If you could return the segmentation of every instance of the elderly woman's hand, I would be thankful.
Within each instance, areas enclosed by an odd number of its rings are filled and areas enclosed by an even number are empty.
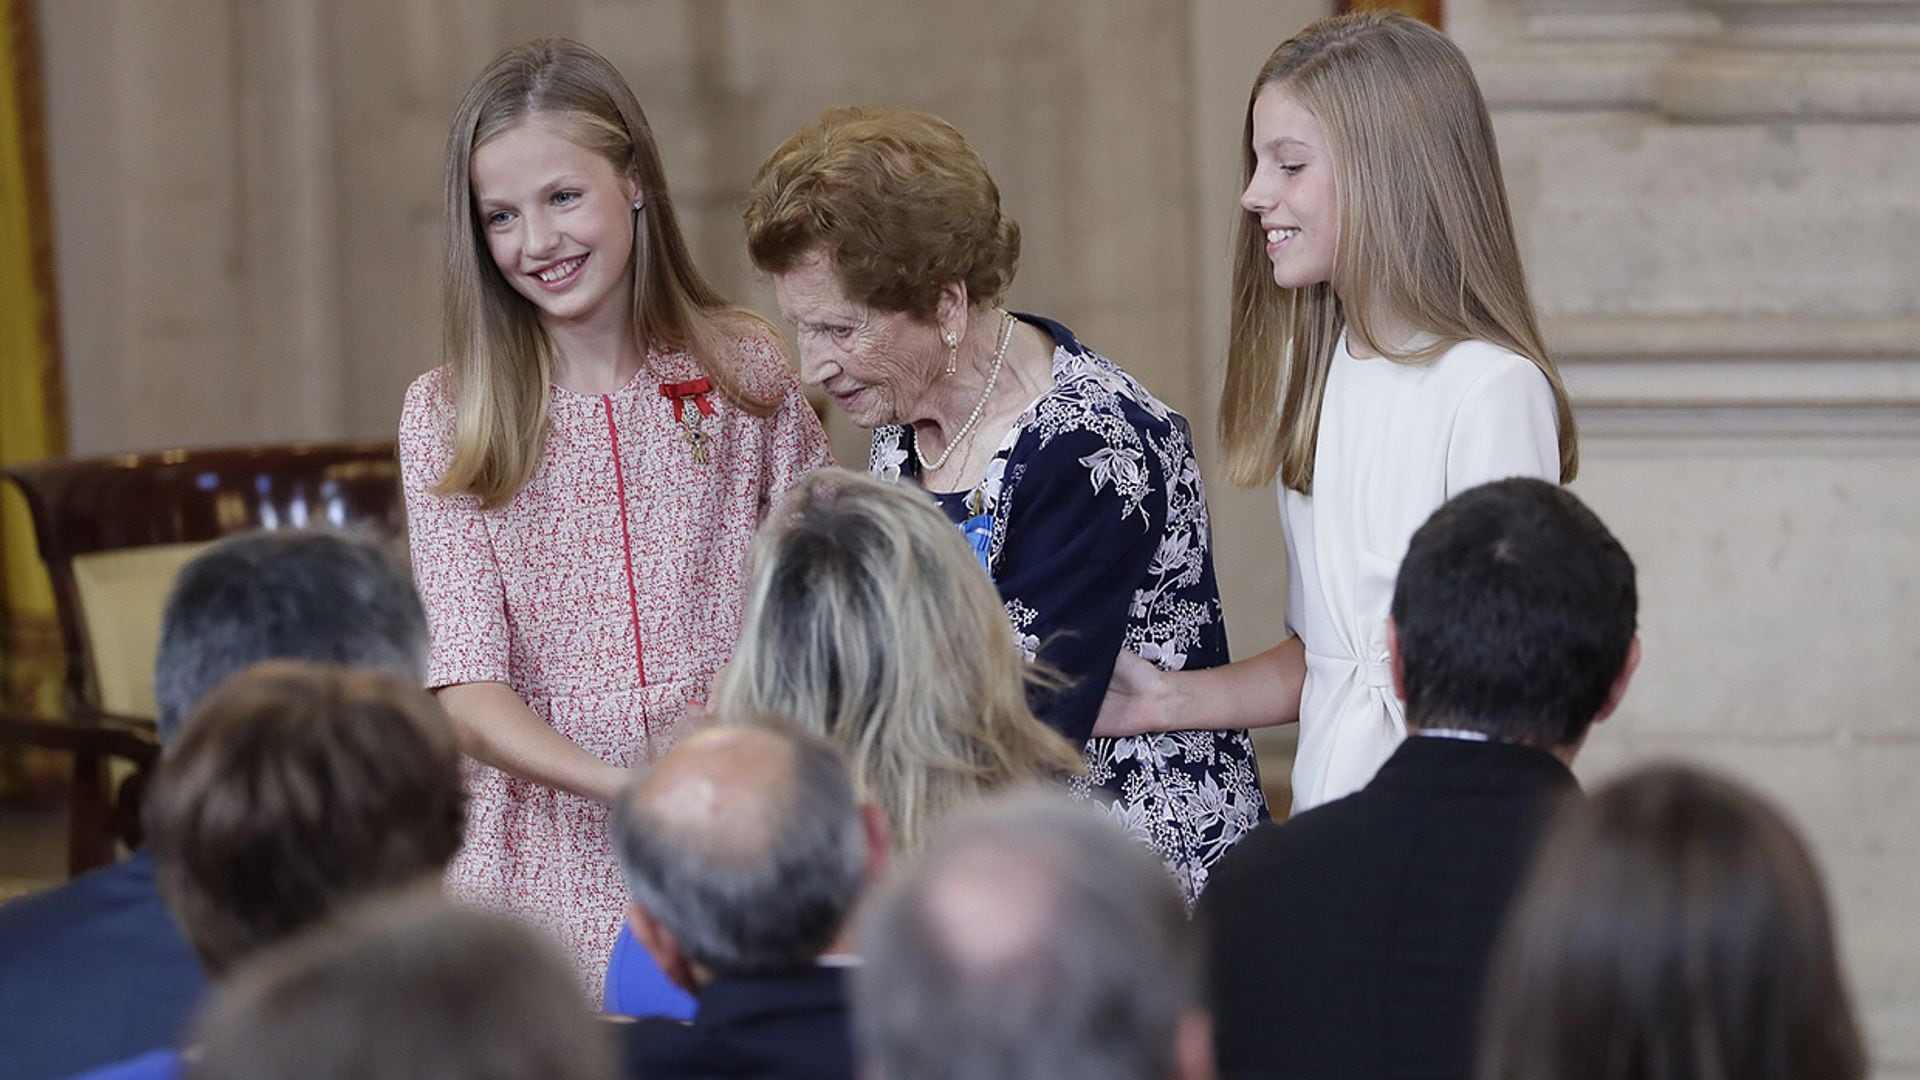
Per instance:
[[[1119,737],[1146,734],[1175,729],[1172,689],[1157,667],[1132,652],[1123,649],[1119,654],[1092,735],[1096,737]]]

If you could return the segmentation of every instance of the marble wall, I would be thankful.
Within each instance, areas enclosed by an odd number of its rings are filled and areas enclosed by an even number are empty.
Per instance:
[[[42,0],[72,442],[76,451],[391,433],[404,383],[436,361],[442,140],[453,104],[468,80],[506,43],[549,32],[586,39],[621,65],[650,111],[697,256],[730,293],[773,312],[740,249],[738,214],[744,184],[765,152],[824,107],[863,100],[928,108],[950,117],[981,148],[1026,236],[1016,304],[1061,317],[1191,415],[1211,456],[1243,105],[1252,74],[1273,45],[1324,8],[1318,0],[979,0],[965,5],[833,0]],[[1836,896],[1848,959],[1882,1077],[1920,1078],[1920,707],[1920,144],[1920,3],[1913,0],[1451,0],[1449,27],[1473,59],[1492,102],[1533,285],[1583,422],[1583,474],[1574,487],[1614,526],[1641,565],[1646,661],[1621,714],[1595,734],[1580,768],[1590,782],[1648,758],[1678,755],[1723,767],[1775,795],[1812,837]],[[1279,636],[1285,573],[1270,494],[1214,485],[1219,560],[1237,652],[1254,652]],[[1284,779],[1288,735],[1266,737],[1269,773]],[[863,459],[858,432],[834,431],[844,461]]]
[[[1920,4],[1706,0],[1455,0],[1453,31],[1474,61],[1492,102],[1535,291],[1585,427],[1579,491],[1615,529],[1640,563],[1644,665],[1619,716],[1595,732],[1580,769],[1590,781],[1657,755],[1706,762],[1754,783],[1786,807],[1812,840],[1835,897],[1848,963],[1881,1077],[1920,1077],[1920,792],[1920,226],[1920,12]]]

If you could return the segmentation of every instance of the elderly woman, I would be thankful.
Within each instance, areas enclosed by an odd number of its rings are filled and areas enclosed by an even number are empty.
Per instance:
[[[792,136],[762,165],[752,185],[745,217],[751,257],[773,280],[780,308],[796,328],[802,379],[823,389],[856,424],[873,429],[871,469],[877,476],[923,487],[965,535],[995,584],[1025,656],[1064,676],[1064,687],[1034,695],[1035,712],[1082,749],[1088,770],[1075,787],[1109,802],[1116,817],[1163,856],[1190,902],[1199,895],[1213,862],[1266,815],[1252,749],[1244,733],[1188,731],[1119,739],[1090,737],[1120,650],[1128,649],[1167,670],[1216,666],[1228,659],[1203,490],[1187,421],[1057,322],[1001,309],[1019,255],[1019,227],[1000,209],[998,191],[979,157],[954,128],[933,116],[879,109],[838,109]]]

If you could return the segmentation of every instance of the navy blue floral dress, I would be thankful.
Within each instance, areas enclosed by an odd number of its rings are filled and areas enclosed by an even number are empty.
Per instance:
[[[1210,549],[1209,519],[1188,423],[1110,361],[1081,345],[1066,328],[1049,320],[1019,315],[1054,337],[1053,388],[1035,400],[1009,430],[977,489],[933,496],[967,535],[1002,597],[1023,653],[1068,676],[1068,688],[1034,702],[1040,717],[1083,747],[1088,772],[1072,782],[1077,794],[1104,802],[1122,825],[1161,854],[1190,903],[1197,899],[1216,860],[1267,816],[1251,742],[1244,732],[1188,731],[1114,739],[1089,737],[1121,648],[1130,649],[1165,670],[1200,669],[1228,663],[1228,645]],[[884,479],[915,478],[910,427],[886,426],[873,433],[871,472]]]

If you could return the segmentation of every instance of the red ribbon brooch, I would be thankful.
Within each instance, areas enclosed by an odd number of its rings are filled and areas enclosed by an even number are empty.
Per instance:
[[[704,464],[709,460],[708,437],[702,428],[703,419],[715,416],[715,408],[709,398],[712,388],[708,379],[703,377],[683,382],[659,384],[661,395],[672,402],[675,422],[683,426],[683,436],[691,447],[694,462]],[[684,408],[689,398],[697,408],[690,412]]]

